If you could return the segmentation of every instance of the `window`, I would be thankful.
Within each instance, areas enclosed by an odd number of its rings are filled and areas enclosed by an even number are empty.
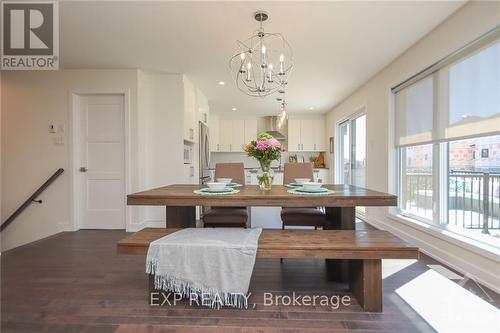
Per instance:
[[[364,111],[358,112],[347,120],[339,124],[337,131],[339,139],[339,155],[335,156],[337,166],[338,182],[345,184],[349,184],[361,187],[366,187],[366,115]],[[357,212],[363,214],[365,211],[365,207],[357,207]]]
[[[500,248],[500,43],[497,30],[496,37],[481,45],[473,45],[455,54],[438,65],[434,65],[422,75],[417,76],[393,89],[395,104],[395,142],[398,153],[398,184],[399,200],[398,209],[401,214],[417,220],[433,224],[496,246]]]
[[[402,213],[408,216],[413,216],[433,223],[433,155],[433,149],[432,144],[406,147],[400,149],[401,154],[400,158],[401,162],[401,188],[400,192],[401,202],[400,208]]]

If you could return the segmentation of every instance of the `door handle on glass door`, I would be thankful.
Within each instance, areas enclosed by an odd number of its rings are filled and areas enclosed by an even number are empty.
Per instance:
[[[79,171],[82,172],[86,172],[89,170],[85,167],[80,167]]]

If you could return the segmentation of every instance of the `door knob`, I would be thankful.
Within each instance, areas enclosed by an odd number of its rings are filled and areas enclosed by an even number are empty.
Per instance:
[[[80,167],[79,171],[82,172],[86,172],[89,170],[85,167]]]

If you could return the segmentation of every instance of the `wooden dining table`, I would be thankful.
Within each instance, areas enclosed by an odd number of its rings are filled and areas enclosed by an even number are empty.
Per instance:
[[[271,190],[264,191],[255,185],[246,185],[236,188],[240,191],[234,194],[214,195],[201,195],[193,192],[207,186],[201,185],[174,184],[127,195],[127,205],[166,206],[166,228],[183,228],[196,227],[196,206],[218,206],[237,207],[266,206],[289,207],[324,207],[326,217],[325,230],[355,230],[356,226],[355,219],[355,207],[360,206],[397,206],[397,196],[390,194],[350,185],[326,185],[322,186],[333,191],[331,194],[313,195],[294,194],[288,193],[289,188],[282,185],[273,185]],[[349,277],[349,261],[340,259],[327,259],[327,267],[330,279],[347,283]]]
[[[247,185],[237,188],[240,193],[220,195],[204,195],[196,194],[192,191],[206,187],[203,185],[185,185],[181,184],[166,186],[127,195],[127,205],[166,206],[166,228],[183,228],[196,226],[196,206],[241,206],[310,207],[325,207],[327,221],[324,229],[345,230],[355,230],[355,206],[397,206],[397,197],[394,195],[351,185],[324,185],[324,187],[334,191],[332,194],[316,195],[290,194],[287,187],[282,185],[273,185],[270,191],[261,191],[257,185]]]

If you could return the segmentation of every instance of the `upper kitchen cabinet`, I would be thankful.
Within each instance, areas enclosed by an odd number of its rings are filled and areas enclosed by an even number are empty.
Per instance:
[[[201,90],[200,89],[196,89],[197,94],[196,102],[197,100],[198,118],[197,120],[199,120],[205,123],[208,123],[209,115],[209,105],[208,100]]]
[[[209,129],[210,151],[214,152],[219,151],[220,146],[219,145],[220,140],[219,121],[214,115],[213,115],[209,117],[208,125]]]
[[[197,97],[197,90],[190,80],[184,76],[183,80],[184,86],[184,112],[183,137],[185,141],[192,143],[196,142],[196,133],[198,116]]]
[[[303,151],[326,151],[325,134],[325,127],[323,119],[288,119],[288,150],[292,152]]]
[[[250,141],[256,139],[257,135],[257,120],[253,119],[252,120],[232,119],[219,119],[219,120],[211,118],[210,121],[210,132],[212,143],[211,148],[213,152],[244,152],[245,145]]]

